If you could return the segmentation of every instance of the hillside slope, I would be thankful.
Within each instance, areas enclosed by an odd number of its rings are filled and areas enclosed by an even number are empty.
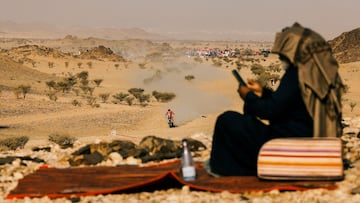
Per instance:
[[[351,31],[342,33],[341,35],[337,37],[330,41],[328,42],[331,44],[333,52],[335,57],[338,61],[340,63],[348,63],[353,62],[360,61],[360,28],[358,28]]]
[[[47,86],[42,81],[48,81],[56,78],[55,76],[37,71],[22,65],[16,62],[5,56],[0,55],[0,88],[6,90],[10,90],[20,85],[31,85],[33,90],[37,90],[39,91],[45,88]]]

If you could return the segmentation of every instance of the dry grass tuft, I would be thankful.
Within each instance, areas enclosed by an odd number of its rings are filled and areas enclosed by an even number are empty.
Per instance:
[[[66,134],[59,134],[55,133],[48,136],[48,140],[59,145],[61,148],[65,148],[72,147],[74,143],[77,139],[74,137],[70,136]]]
[[[29,138],[26,136],[20,136],[18,137],[8,138],[1,140],[0,141],[0,151],[3,151],[3,149],[15,150],[19,148],[24,148],[25,144],[28,142]]]

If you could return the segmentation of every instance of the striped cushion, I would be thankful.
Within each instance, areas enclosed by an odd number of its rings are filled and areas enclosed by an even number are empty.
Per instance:
[[[261,147],[258,157],[258,170],[257,168],[258,177],[263,179],[296,180],[338,180],[343,179],[342,145],[341,139],[335,138],[278,138],[269,141]]]

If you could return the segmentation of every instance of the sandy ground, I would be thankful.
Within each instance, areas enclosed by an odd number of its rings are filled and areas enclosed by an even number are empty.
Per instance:
[[[122,65],[118,68],[114,68],[114,63],[93,61],[92,68],[84,67],[79,69],[74,65],[70,68],[64,66],[64,59],[54,60],[55,68],[49,69],[46,58],[36,58],[39,62],[35,69],[42,72],[62,76],[68,73],[76,74],[81,71],[88,71],[91,79],[101,78],[104,82],[95,90],[94,94],[125,92],[132,87],[142,87],[149,92],[146,88],[152,87],[156,90],[174,92],[178,95],[172,103],[161,103],[152,100],[147,106],[118,104],[110,103],[111,99],[106,103],[99,102],[100,108],[92,108],[83,101],[82,107],[75,107],[71,103],[75,96],[61,93],[57,102],[52,101],[44,94],[35,94],[29,93],[25,99],[16,99],[12,91],[2,91],[0,95],[1,112],[0,117],[0,134],[2,138],[16,136],[28,136],[30,139],[26,147],[30,147],[47,144],[49,135],[54,133],[71,135],[84,142],[92,142],[96,140],[129,139],[138,142],[143,136],[152,135],[174,139],[180,139],[198,134],[202,134],[211,139],[216,117],[225,110],[234,110],[242,112],[242,102],[236,91],[238,85],[230,72],[232,67],[225,68],[213,67],[210,62],[205,62],[200,66],[194,63],[193,59],[185,57],[175,63],[169,64],[147,64],[147,68],[142,69],[133,64],[126,67]],[[341,64],[340,74],[349,90],[344,96],[343,103],[344,117],[360,116],[360,91],[359,87],[360,69],[360,63]],[[176,128],[168,128],[164,114],[167,108],[174,108]],[[145,84],[141,81],[147,78],[151,78],[159,69],[162,74],[162,78],[153,84]],[[196,79],[190,83],[184,84],[183,76],[187,74],[194,74]],[[246,68],[240,71],[245,78],[251,77],[250,69]],[[276,56],[270,56],[266,63],[276,61]],[[116,136],[110,136],[111,130],[116,130]],[[179,84],[175,76],[183,79]],[[357,104],[351,111],[350,104]],[[70,64],[76,64],[78,61],[70,61]]]
[[[222,77],[213,76],[195,81],[189,85],[187,94],[181,93],[181,87],[174,87],[172,92],[170,87],[167,91],[176,93],[182,97],[180,101],[186,100],[183,105],[176,103],[177,99],[172,103],[163,103],[152,101],[146,106],[137,105],[115,104],[111,103],[111,98],[105,103],[98,101],[100,108],[92,108],[83,101],[82,107],[76,107],[71,104],[74,95],[61,94],[56,102],[52,101],[45,94],[28,94],[25,99],[17,99],[12,91],[2,91],[0,95],[0,104],[1,108],[0,123],[0,134],[3,138],[15,136],[28,136],[30,139],[26,147],[41,145],[46,145],[48,136],[55,133],[71,135],[85,142],[91,142],[97,139],[130,139],[138,142],[143,136],[152,135],[174,139],[179,139],[199,133],[206,134],[210,139],[217,114],[228,109],[241,110],[241,103],[236,92],[236,82],[232,77],[229,70],[206,66],[217,73],[221,73]],[[68,72],[76,73],[82,71],[89,71],[89,78],[101,78],[105,81],[95,90],[94,95],[101,93],[110,93],[125,92],[130,88],[141,83],[133,80],[145,71],[144,79],[155,70],[143,70],[137,67],[131,67],[127,69],[123,67],[117,69],[110,63],[94,63],[93,68],[80,70],[63,67],[59,65],[52,69],[48,68],[44,60],[43,65],[37,65],[36,70],[61,76]],[[167,108],[175,108],[175,117],[176,128],[169,128],[164,114]],[[199,103],[204,106],[211,106],[195,114],[190,111],[197,106],[191,103]],[[209,96],[209,101],[205,98],[196,98],[199,91],[211,94],[216,93],[214,97]],[[225,106],[212,104],[212,97],[216,101],[224,99],[228,101]],[[165,86],[170,81],[164,81],[156,87]],[[111,130],[116,130],[117,136],[110,136]],[[176,109],[187,109],[185,115]],[[184,58],[185,62],[189,60],[193,63],[192,59]],[[180,117],[187,117],[180,122]]]

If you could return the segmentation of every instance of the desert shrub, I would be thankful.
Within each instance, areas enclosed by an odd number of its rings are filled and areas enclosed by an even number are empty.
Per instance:
[[[196,78],[192,75],[186,75],[185,78],[186,80],[190,81]]]
[[[63,62],[65,63],[65,67],[68,68],[69,64],[69,62],[67,61]]]
[[[92,67],[92,62],[90,60],[88,63],[87,61],[88,68],[91,69]]]
[[[163,93],[161,92],[154,91],[153,90],[152,95],[155,97],[157,101],[164,102],[168,102],[175,98],[176,95],[174,93],[164,92]]]
[[[84,85],[80,86],[80,89],[84,92],[82,93],[87,94],[89,92],[89,88],[91,87],[87,86],[82,86]]]
[[[120,93],[113,95],[113,98],[119,101],[120,102],[125,101],[123,100],[129,96],[129,94],[120,92]]]
[[[198,56],[196,56],[195,58],[194,56],[194,61],[201,63],[203,62],[203,59]]]
[[[280,64],[272,64],[274,63],[270,64],[268,68],[269,68],[270,71],[277,72],[281,72],[282,69]]]
[[[89,95],[86,99],[88,105],[90,105],[92,107],[96,107],[96,97],[90,96]]]
[[[81,68],[82,64],[81,62],[78,62],[77,65],[79,69]]]
[[[57,91],[51,91],[47,93],[47,95],[51,101],[55,101],[56,102],[58,98],[56,94],[57,94]]]
[[[131,88],[127,91],[135,97],[135,98],[139,99],[140,95],[142,95],[144,91],[144,89],[140,88]]]
[[[64,81],[60,81],[58,82],[57,83],[57,87],[64,93],[69,91],[70,89],[70,88],[69,84]]]
[[[244,61],[248,62],[252,62],[253,64],[254,60],[252,57],[247,57],[243,59]]]
[[[54,134],[50,134],[48,137],[48,139],[49,141],[59,145],[61,148],[65,148],[72,147],[74,143],[76,140],[77,139],[73,137],[66,134],[60,134],[56,133]]]
[[[20,98],[21,93],[23,97],[24,100],[25,98],[27,93],[30,91],[31,87],[30,85],[20,85],[16,88],[15,88],[14,92],[17,98]]]
[[[265,72],[261,73],[261,74],[257,76],[257,80],[262,86],[266,87],[271,88],[268,83],[269,83],[270,80],[273,79],[275,80],[275,82],[279,80],[280,78],[280,76],[276,74],[271,74],[268,72]]]
[[[146,64],[147,63],[140,63],[138,64],[140,68],[144,69]]]
[[[49,89],[53,88],[54,90],[56,86],[56,82],[53,80],[49,81],[47,81],[46,84],[49,88]]]
[[[83,80],[80,80],[80,82],[83,86],[87,86],[89,84],[89,80],[85,79],[81,79]]]
[[[236,68],[239,70],[241,70],[242,67],[246,66],[246,65],[242,63],[240,59],[239,58],[236,62],[235,60]]]
[[[216,60],[214,57],[212,60],[214,66],[219,67],[223,66],[222,65],[222,62],[220,60]]]
[[[88,71],[81,71],[79,74],[78,72],[76,76],[78,76],[76,77],[82,80],[87,80],[89,75]]]
[[[97,87],[99,87],[103,80],[104,79],[95,79],[93,80]]]
[[[132,96],[128,96],[130,97],[126,97],[125,100],[130,107],[132,105],[135,98]]]
[[[28,141],[30,139],[26,136],[18,136],[20,137],[16,137],[8,138],[0,140],[0,146],[6,147],[6,148],[11,150],[15,150],[19,148],[23,148]]]
[[[150,94],[140,94],[138,98],[139,102],[144,105],[145,104],[149,102],[150,100]]]
[[[117,70],[119,68],[119,64],[114,64],[114,66]]]
[[[73,99],[75,100],[71,100],[73,101],[71,102],[73,106],[81,106],[81,102],[77,101],[79,100]]]
[[[109,93],[103,93],[99,94],[99,96],[104,104],[105,103],[106,103],[110,95]]]
[[[230,58],[226,56],[223,58],[223,62],[224,61],[227,63],[231,62],[233,60],[229,59]]]
[[[259,75],[264,72],[265,72],[265,70],[263,66],[260,64],[256,63],[251,65],[251,71],[254,73],[252,74]]]
[[[350,104],[349,104],[351,109],[351,113],[352,112],[357,103],[355,102],[350,102]]]
[[[48,66],[49,68],[53,68],[54,66],[54,62],[48,62]]]
[[[70,74],[69,76],[64,79],[65,82],[71,87],[73,87],[76,83],[77,85],[77,80],[76,76]]]
[[[88,91],[90,95],[91,96],[92,96],[95,89],[95,87],[88,87]]]

